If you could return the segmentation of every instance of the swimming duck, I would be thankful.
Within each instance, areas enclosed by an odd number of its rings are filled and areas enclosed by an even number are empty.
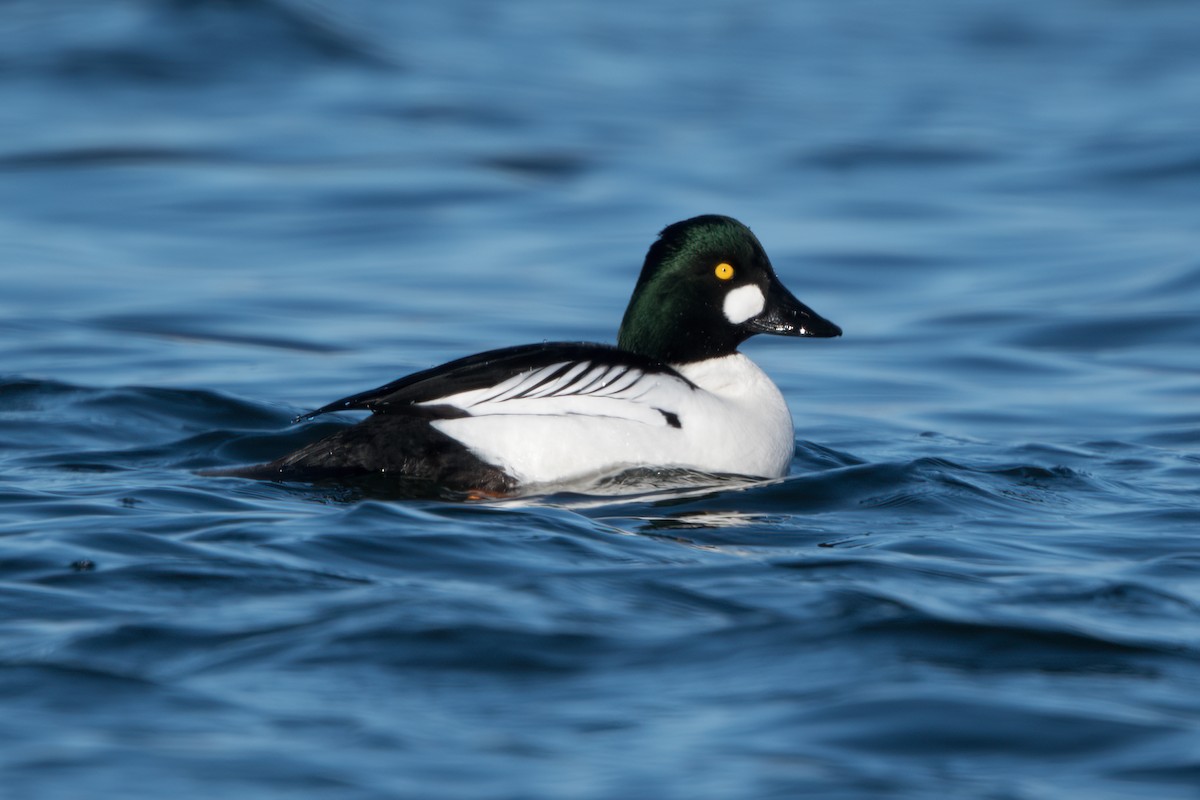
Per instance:
[[[494,350],[462,358],[331,403],[297,418],[302,421],[335,411],[367,410],[374,413],[363,421],[269,463],[223,473],[262,479],[305,481],[381,473],[430,482],[450,490],[499,496],[641,468],[672,468],[759,478],[782,477],[794,453],[793,422],[782,394],[765,373],[736,348],[756,333],[808,337],[839,337],[843,331],[796,299],[779,281],[762,245],[748,227],[728,216],[704,215],[668,225],[651,246],[621,323],[616,346],[592,343],[543,343]]]

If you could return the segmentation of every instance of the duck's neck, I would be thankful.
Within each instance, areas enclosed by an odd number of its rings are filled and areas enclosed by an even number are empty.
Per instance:
[[[651,287],[640,287],[625,314],[618,335],[618,347],[672,365],[686,364],[734,354],[745,337],[729,326],[713,324],[710,313],[706,309],[692,305],[669,293],[653,293]]]

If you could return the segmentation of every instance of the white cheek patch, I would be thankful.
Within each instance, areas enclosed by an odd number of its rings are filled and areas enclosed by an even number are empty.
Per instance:
[[[726,317],[732,324],[740,324],[761,313],[765,306],[765,297],[761,289],[756,284],[748,284],[732,290],[727,293],[723,305],[723,310]]]

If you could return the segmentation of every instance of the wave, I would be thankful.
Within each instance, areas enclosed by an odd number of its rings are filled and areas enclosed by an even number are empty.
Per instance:
[[[132,386],[95,388],[33,378],[12,377],[0,380],[0,428],[10,446],[26,450],[28,463],[82,463],[119,468],[151,462],[181,468],[233,466],[245,459],[268,458],[345,426],[344,420],[297,426],[287,424],[295,410],[270,406],[207,390]],[[931,515],[959,511],[965,506],[986,509],[1067,504],[1072,494],[1098,488],[1085,474],[1066,467],[1026,463],[974,466],[932,457],[876,463],[811,442],[801,442],[789,477],[771,481],[705,474],[687,470],[633,470],[587,483],[588,499],[566,490],[541,495],[532,501],[569,506],[585,503],[642,503],[647,510],[669,504],[690,511],[724,511],[736,509],[750,513],[818,513],[837,510],[903,507]],[[363,483],[361,497],[369,498],[372,485]],[[109,445],[78,450],[78,443]],[[53,430],[41,426],[53,419]]]
[[[318,69],[332,64],[394,69],[397,65],[358,31],[353,31],[314,5],[272,0],[244,0],[236,3],[195,0],[136,0],[124,3],[120,14],[111,14],[111,9],[83,2],[71,13],[31,6],[23,11],[19,24],[8,26],[0,67],[11,73],[36,73],[75,81],[143,84],[224,82],[234,75],[241,81],[265,73],[278,75],[298,69]],[[94,14],[97,23],[90,26],[90,35],[82,38],[77,31],[88,26],[88,14]],[[38,31],[38,36],[15,35],[15,32]]]

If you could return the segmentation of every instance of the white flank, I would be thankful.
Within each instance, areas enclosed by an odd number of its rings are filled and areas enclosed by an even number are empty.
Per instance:
[[[732,290],[727,293],[723,306],[723,310],[726,317],[732,324],[740,324],[762,312],[765,306],[765,297],[761,289],[756,284],[748,284]]]
[[[674,377],[623,367],[610,367],[601,380],[579,382],[560,394],[517,397],[516,386],[528,386],[551,373],[540,369],[506,385],[502,400],[495,387],[442,399],[467,411],[472,416],[433,421],[432,426],[461,442],[484,461],[501,467],[525,484],[558,483],[610,473],[633,467],[684,467],[709,472],[773,478],[784,474],[794,452],[792,419],[782,396],[767,376],[744,355],[735,355],[677,367],[698,389]]]

